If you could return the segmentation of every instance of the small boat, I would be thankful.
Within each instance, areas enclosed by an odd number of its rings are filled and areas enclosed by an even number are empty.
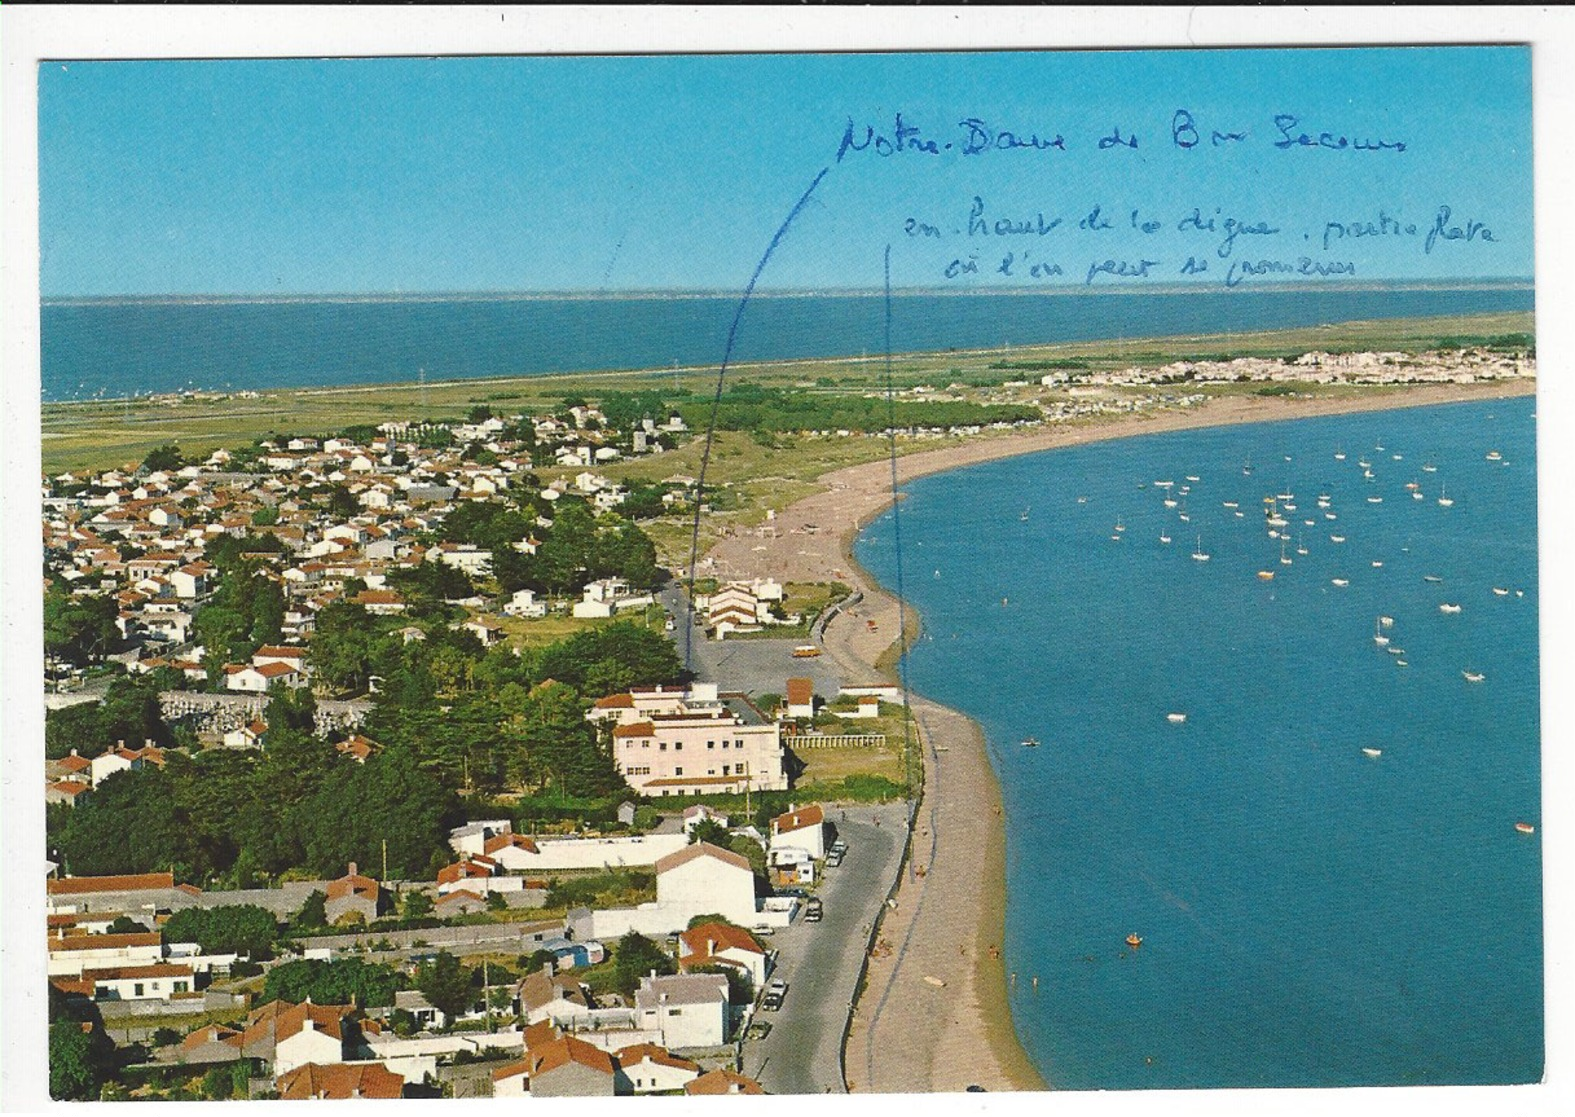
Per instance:
[[[1166,715],[1168,721],[1173,724],[1183,724],[1187,719],[1187,714],[1178,712],[1173,712]]]
[[[1201,551],[1201,536],[1198,536],[1197,547],[1191,556],[1194,560],[1202,562],[1210,560],[1210,554]]]
[[[1076,498],[1076,503],[1080,504],[1084,504],[1088,501],[1086,496],[1080,496]]]
[[[1025,748],[1037,748],[1040,743],[1035,737],[1026,737],[1021,742],[1021,746]]]
[[[1394,453],[1391,460],[1398,461],[1404,460],[1403,459],[1402,455],[1398,453]]]
[[[1285,552],[1285,537],[1281,536],[1282,548],[1282,553],[1279,560],[1281,565],[1290,565],[1294,562]]]
[[[1125,941],[1128,946],[1135,949],[1141,946],[1143,941],[1142,938],[1135,933],[1127,935]]]
[[[1439,606],[1439,612],[1446,614],[1459,614],[1462,610],[1462,606],[1458,604],[1448,603],[1441,603]]]
[[[1160,534],[1159,541],[1163,544],[1169,544],[1171,541],[1171,537],[1167,534]]]
[[[1494,449],[1486,454],[1486,460],[1496,462],[1502,460],[1502,454]]]
[[[1200,477],[1193,475],[1187,475],[1185,479],[1189,482],[1196,483],[1200,481]]]
[[[1288,525],[1288,521],[1284,518],[1276,514],[1269,517],[1266,522],[1271,526],[1278,528],[1283,527]]]
[[[1386,448],[1381,444],[1375,444],[1374,449],[1378,452],[1383,452]]]
[[[1223,507],[1229,509],[1235,509],[1239,507],[1239,503],[1235,501],[1225,501],[1221,503]]]
[[[1386,653],[1395,656],[1402,656],[1405,654],[1403,648],[1392,646],[1390,646],[1385,648]]]
[[[1414,500],[1420,500],[1424,499],[1424,494],[1419,490],[1417,491],[1413,491],[1411,495]]]
[[[1331,542],[1338,544],[1343,543],[1346,541],[1345,535],[1331,534],[1330,538]]]
[[[1377,495],[1367,497],[1367,503],[1376,504],[1382,503],[1382,497]]]
[[[1294,494],[1287,492],[1275,494],[1275,499],[1282,502],[1294,500]]]
[[[1178,502],[1172,498],[1167,498],[1162,502],[1166,508],[1173,508],[1177,507]]]
[[[1376,758],[1382,755],[1381,749],[1365,747],[1361,750],[1368,758]]]
[[[1334,578],[1330,580],[1334,586],[1343,588],[1349,585],[1348,579],[1342,578]]]
[[[1126,529],[1119,517],[1114,526],[1115,532],[1120,533],[1124,532]]]
[[[1373,560],[1370,565],[1374,568],[1380,568],[1383,566],[1383,562],[1380,560]]]
[[[1335,460],[1340,461],[1346,460],[1346,454],[1341,450],[1337,450],[1334,456]]]
[[[1275,572],[1271,570],[1261,570],[1257,573],[1257,577],[1262,580],[1269,581],[1275,577]]]
[[[1182,512],[1178,514],[1178,519],[1183,522],[1190,522],[1190,517],[1186,512]]]
[[[1438,505],[1444,507],[1451,507],[1454,502],[1452,498],[1448,498],[1446,494],[1447,486],[1441,486],[1441,494],[1437,501]]]
[[[1271,528],[1267,533],[1269,538],[1274,539],[1280,538],[1280,531]]]
[[[1437,466],[1430,462],[1425,464],[1421,467],[1423,472],[1432,473],[1437,471]]]
[[[1359,459],[1357,465],[1364,470],[1369,470],[1372,463],[1364,459]]]
[[[1441,583],[1442,579],[1440,576],[1429,574],[1423,576],[1423,581],[1430,583]]]
[[[1410,666],[1409,665],[1408,661],[1402,658],[1395,660],[1395,665],[1402,668]]]
[[[1331,521],[1337,519],[1337,514],[1327,511],[1324,514],[1324,520]]]
[[[1303,519],[1304,526],[1310,526],[1308,527],[1316,526],[1316,521],[1312,519]]]
[[[1492,590],[1493,594],[1497,596],[1507,596],[1510,592],[1507,588],[1497,587],[1493,587]]]
[[[1243,518],[1244,513],[1238,510],[1233,513],[1236,518]]]
[[[1515,822],[1515,828],[1519,833],[1526,834],[1531,834],[1535,832],[1535,828],[1532,824],[1522,821]]]
[[[1414,480],[1405,484],[1404,487],[1407,491],[1416,491],[1420,489],[1420,484]]]
[[[1299,538],[1297,542],[1296,553],[1299,555],[1305,556],[1309,554],[1308,548],[1300,543]]]
[[[1524,591],[1518,589],[1514,591],[1517,598],[1524,598]]]
[[[1484,673],[1472,672],[1468,670],[1462,670],[1463,677],[1467,682],[1476,683],[1483,681],[1485,677]]]
[[[1379,620],[1382,627],[1386,629],[1393,627],[1394,621],[1392,617],[1385,615],[1380,615]]]
[[[1390,638],[1382,634],[1381,627],[1381,622],[1375,622],[1375,634],[1373,638],[1375,644],[1380,647],[1386,647],[1390,642]]]
[[[1025,507],[1025,509],[1020,513],[1019,520],[1022,522],[1027,522],[1029,518],[1030,508]]]

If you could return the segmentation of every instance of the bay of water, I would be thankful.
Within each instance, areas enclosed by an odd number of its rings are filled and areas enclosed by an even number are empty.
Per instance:
[[[973,716],[985,729],[1008,823],[1006,965],[1019,976],[1009,996],[1016,1030],[1032,1061],[1060,1089],[1524,1083],[1541,1078],[1543,1034],[1534,401],[1528,398],[1147,436],[1005,460],[912,482],[901,510],[905,591],[925,622],[908,664],[914,688]],[[858,557],[888,587],[896,575],[890,514],[862,536]],[[1266,528],[1263,497],[1292,493],[1286,553]],[[1374,642],[1380,614],[1393,618],[1390,654]],[[1174,480],[1172,510],[1153,481]]]
[[[414,381],[423,373],[432,380],[704,365],[719,363],[739,299],[731,296],[670,298],[433,298],[241,302],[103,300],[49,301],[41,307],[42,390],[44,400],[107,398],[195,389],[232,390]],[[932,295],[900,294],[893,298],[893,334],[909,352],[983,348],[1064,341],[1261,330],[1357,320],[1531,309],[1530,287],[1431,289],[1328,286],[1290,290],[1242,288],[1175,292]],[[734,358],[739,361],[852,356],[882,351],[884,330],[882,296],[849,294],[801,297],[756,296],[742,319]]]

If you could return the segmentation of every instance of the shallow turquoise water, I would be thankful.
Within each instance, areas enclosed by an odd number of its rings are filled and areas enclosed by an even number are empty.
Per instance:
[[[1030,1057],[1058,1088],[1113,1088],[1525,1082],[1540,1079],[1543,1051],[1534,401],[1522,399],[1149,436],[1001,461],[912,482],[901,511],[905,589],[926,627],[908,662],[913,688],[967,712],[983,725],[1004,793],[1008,830],[1007,966],[1019,976],[1011,995],[1015,1026]],[[858,556],[888,586],[895,580],[890,515],[865,532]],[[1266,531],[1263,497],[1293,493],[1285,555]],[[1390,655],[1373,641],[1379,615],[1393,617]]]

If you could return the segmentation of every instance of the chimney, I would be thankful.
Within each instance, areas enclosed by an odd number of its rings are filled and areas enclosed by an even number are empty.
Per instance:
[[[352,861],[348,863],[348,876],[356,876],[358,867],[356,862]]]

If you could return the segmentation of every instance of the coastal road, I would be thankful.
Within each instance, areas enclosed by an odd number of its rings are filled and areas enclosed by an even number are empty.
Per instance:
[[[839,1060],[843,1031],[855,993],[869,928],[895,878],[905,835],[905,804],[847,807],[847,821],[842,821],[840,808],[828,808],[828,816],[849,848],[842,865],[826,871],[817,892],[824,900],[824,917],[820,923],[805,923],[802,918],[773,935],[769,945],[780,953],[772,976],[787,981],[789,988],[780,1011],[758,1011],[754,1019],[773,1025],[766,1039],[747,1041],[743,1049],[743,1073],[757,1078],[771,1094],[845,1093]]]

